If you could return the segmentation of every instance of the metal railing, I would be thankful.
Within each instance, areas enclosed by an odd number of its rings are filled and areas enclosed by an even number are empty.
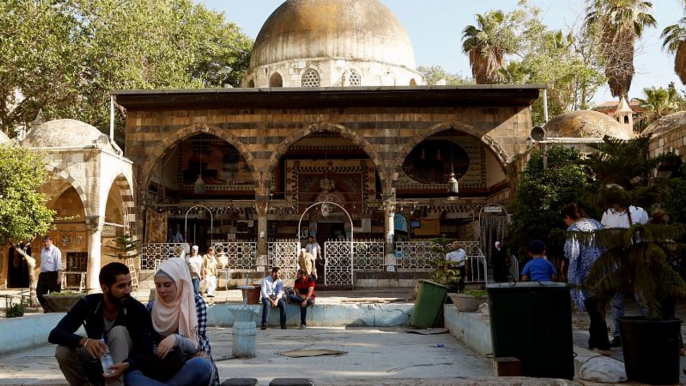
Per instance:
[[[300,248],[300,241],[297,239],[286,239],[267,242],[268,252],[269,269],[272,267],[279,267],[280,269],[281,278],[286,286],[292,286],[296,276],[296,272],[298,268],[297,264],[298,255]]]
[[[519,272],[520,274],[519,266],[519,262],[515,255],[511,255],[510,260],[510,271],[509,273],[513,282],[514,280],[515,282],[519,281]]]
[[[233,241],[231,242],[217,242],[212,244],[212,248],[215,250],[215,255],[218,261],[226,262],[226,266],[232,270],[251,270],[256,267],[257,253],[257,243],[254,241]]]
[[[353,260],[353,269],[363,271],[383,271],[385,267],[385,250],[384,246],[385,244],[383,240],[359,240],[353,242],[354,259]]]
[[[184,250],[184,243],[147,243],[142,245],[141,252],[141,270],[154,270],[163,261],[175,257],[181,257],[182,253]]]

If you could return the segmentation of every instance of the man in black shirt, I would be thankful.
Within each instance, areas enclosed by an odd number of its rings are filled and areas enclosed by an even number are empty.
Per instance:
[[[123,385],[123,373],[141,366],[144,356],[153,353],[153,343],[150,333],[152,325],[149,313],[144,305],[131,297],[131,276],[128,268],[123,264],[115,262],[102,267],[99,277],[102,293],[85,296],[73,307],[50,333],[48,339],[50,343],[58,344],[55,354],[61,370],[70,385],[82,385],[88,382],[97,384],[105,381],[107,386]],[[100,361],[107,351],[111,353],[114,364],[109,373],[103,376]],[[85,336],[75,334],[82,324],[86,332]]]

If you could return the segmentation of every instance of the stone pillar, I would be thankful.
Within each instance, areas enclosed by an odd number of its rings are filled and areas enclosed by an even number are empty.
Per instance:
[[[385,250],[387,254],[393,252],[394,248],[394,222],[395,206],[395,202],[394,198],[384,203],[384,224],[385,246]]]
[[[102,229],[103,225],[101,216],[87,216],[86,222],[87,230],[89,237],[89,245],[87,271],[87,281],[86,286],[88,293],[100,290],[99,275],[101,266],[102,240]]]
[[[265,196],[259,197],[259,195],[256,199],[257,230],[258,256],[266,255],[268,250],[267,243],[268,228],[267,225],[267,216],[268,202]]]

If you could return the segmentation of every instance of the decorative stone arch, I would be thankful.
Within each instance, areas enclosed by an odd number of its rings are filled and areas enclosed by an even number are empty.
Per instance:
[[[488,135],[481,135],[474,127],[458,122],[444,122],[420,131],[420,133],[412,138],[412,140],[407,143],[403,147],[399,153],[393,165],[397,171],[401,171],[403,163],[411,151],[423,141],[433,135],[443,131],[456,130],[463,132],[477,139],[488,147],[496,157],[500,163],[505,172],[509,160],[501,146]]]
[[[59,177],[67,183],[67,189],[63,189],[57,195],[49,199],[56,199],[60,197],[69,187],[73,187],[77,193],[80,198],[86,215],[92,215],[89,212],[89,202],[88,196],[81,185],[66,171],[52,165],[46,165],[46,169],[54,176]]]
[[[192,136],[199,134],[210,134],[224,140],[236,148],[245,159],[248,167],[255,181],[260,181],[259,174],[255,168],[255,159],[245,144],[244,144],[235,136],[227,131],[220,128],[202,123],[197,123],[175,131],[161,141],[161,146],[157,146],[153,153],[148,156],[142,168],[140,182],[140,186],[146,189],[153,172],[160,159],[171,147]]]
[[[310,125],[304,130],[296,132],[292,134],[281,142],[274,151],[268,161],[265,179],[262,183],[266,186],[267,180],[271,180],[273,172],[282,156],[287,152],[290,146],[299,140],[313,133],[329,132],[338,134],[354,143],[362,149],[373,162],[382,184],[387,180],[387,175],[382,160],[375,147],[368,142],[363,136],[344,126],[338,124],[328,123],[315,123]]]
[[[274,88],[279,88],[283,87],[283,76],[277,71],[275,71],[275,72],[271,74],[268,81],[269,83],[269,87]],[[253,86],[254,88],[254,82],[253,84],[252,88]]]
[[[300,87],[322,87],[322,74],[321,70],[312,66],[307,66],[309,67],[304,68],[300,75]]]
[[[120,173],[114,177],[113,181],[109,182],[110,189],[108,189],[108,194],[112,187],[116,187],[116,189],[120,194],[122,200],[123,216],[124,226],[130,235],[136,235],[136,210],[132,184],[125,175]]]

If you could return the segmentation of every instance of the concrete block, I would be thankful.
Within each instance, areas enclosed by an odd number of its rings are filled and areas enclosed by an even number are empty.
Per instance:
[[[275,378],[270,382],[269,386],[314,386],[315,384],[312,378]]]
[[[468,312],[458,312],[457,308],[454,304],[444,305],[444,324],[451,334],[457,339],[463,342],[467,347],[484,356],[492,354],[493,350],[492,345],[490,325],[490,320],[485,320],[481,318],[481,312],[472,313]]]
[[[258,385],[258,380],[254,378],[230,378],[221,383],[221,386],[254,386]]]

